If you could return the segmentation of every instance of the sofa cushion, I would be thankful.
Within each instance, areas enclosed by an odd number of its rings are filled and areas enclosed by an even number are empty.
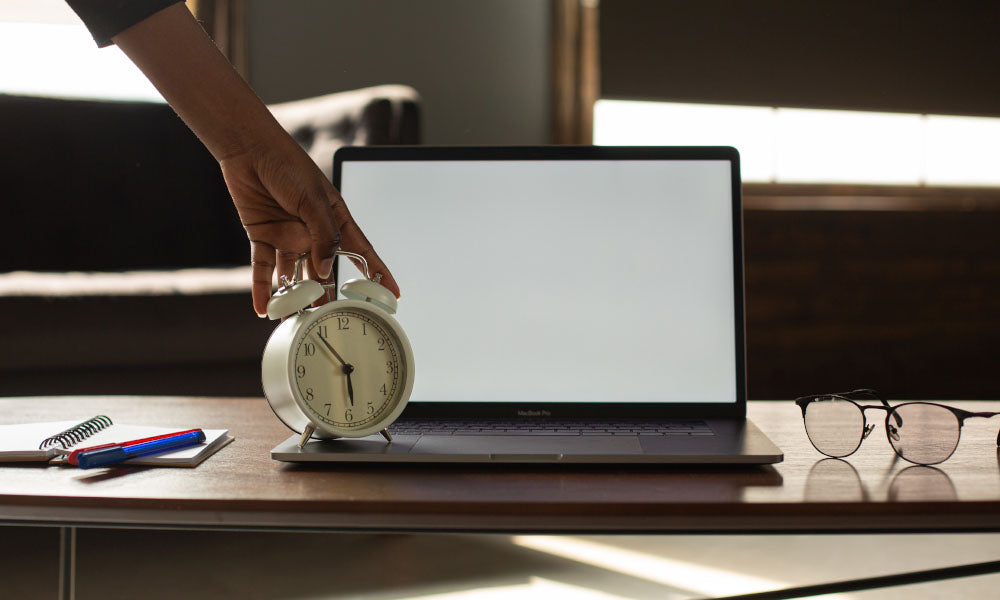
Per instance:
[[[0,395],[86,394],[153,394],[260,395],[260,356],[275,323],[255,317],[251,305],[248,243],[215,160],[166,104],[0,96],[0,126],[5,143],[0,146],[0,183],[8,216],[0,240],[0,324]],[[345,144],[419,143],[415,91],[404,86],[383,86],[276,105],[274,112],[329,176],[334,150]]]
[[[255,317],[250,302],[250,267],[231,268],[111,273],[68,273],[62,274],[19,272],[0,274],[0,304],[8,317],[0,321],[0,395],[57,393],[61,385],[74,390],[72,381],[104,371],[107,381],[100,393],[138,393],[141,385],[151,392],[185,388],[194,382],[178,380],[189,368],[211,377],[213,367],[226,372],[241,364],[243,381],[228,382],[230,394],[259,394],[259,364],[263,348],[276,323]],[[139,380],[120,390],[114,384],[124,372]],[[225,393],[225,386],[202,386],[202,393]],[[168,378],[155,374],[165,370],[174,374]]]
[[[418,110],[419,96],[413,88],[401,85],[383,85],[289,102],[269,105],[271,111],[279,122],[306,150],[328,178],[332,178],[333,154],[341,147],[347,145],[412,145],[420,143],[419,117]]]
[[[0,275],[0,300],[9,318],[0,320],[0,370],[45,366],[54,369],[73,366],[88,367],[162,363],[185,364],[196,362],[210,363],[243,360],[259,361],[263,346],[275,323],[257,318],[251,309],[249,267],[198,269],[159,272],[93,273],[52,274],[19,272]]]

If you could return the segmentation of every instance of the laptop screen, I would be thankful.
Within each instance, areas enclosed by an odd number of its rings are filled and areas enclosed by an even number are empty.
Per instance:
[[[334,179],[355,218],[400,285],[402,295],[397,317],[410,339],[416,362],[416,380],[409,403],[539,406],[743,405],[744,395],[742,291],[737,154],[729,148],[552,148],[525,149],[353,148],[338,152]],[[341,281],[357,276],[355,267],[343,261],[338,267]]]

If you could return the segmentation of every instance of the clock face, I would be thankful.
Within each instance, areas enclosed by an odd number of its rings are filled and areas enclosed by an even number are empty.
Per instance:
[[[372,428],[389,417],[402,398],[407,377],[406,347],[385,320],[370,312],[349,307],[326,311],[302,332],[293,348],[293,382],[303,409],[310,413],[310,419],[322,426],[348,431]]]

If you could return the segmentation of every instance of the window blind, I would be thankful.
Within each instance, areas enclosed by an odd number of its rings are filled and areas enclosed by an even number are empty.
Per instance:
[[[996,41],[1000,28],[1000,2],[897,0],[878,2],[850,0],[600,0],[600,42],[601,96],[607,98],[954,114],[1000,116],[1000,45]]]

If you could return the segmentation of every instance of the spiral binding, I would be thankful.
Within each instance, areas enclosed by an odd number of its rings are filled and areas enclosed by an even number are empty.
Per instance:
[[[47,438],[40,443],[39,448],[43,450],[49,447],[57,445],[64,449],[79,443],[100,431],[112,425],[112,420],[108,417],[103,415],[99,415],[94,417]]]

